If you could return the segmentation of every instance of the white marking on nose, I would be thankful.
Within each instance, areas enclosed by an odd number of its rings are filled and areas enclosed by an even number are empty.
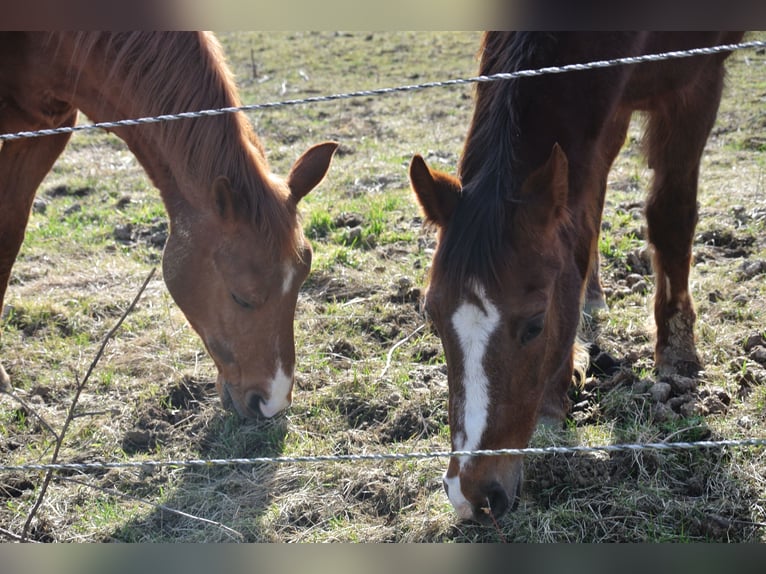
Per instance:
[[[285,266],[285,275],[283,280],[282,291],[283,296],[288,293],[292,287],[296,271],[292,265],[288,263]]]
[[[477,285],[473,290],[481,305],[466,301],[460,304],[451,319],[463,356],[463,373],[464,401],[462,414],[463,432],[456,432],[453,437],[456,450],[474,450],[479,448],[482,435],[486,427],[489,402],[489,381],[484,368],[483,362],[491,336],[498,327],[500,316],[498,309],[487,298],[483,287]],[[459,473],[450,479],[445,476],[449,498],[461,518],[466,519],[472,517],[472,507],[461,491]],[[458,468],[462,469],[470,457],[460,456]]]
[[[478,448],[486,423],[489,398],[488,392],[489,382],[485,372],[483,362],[490,339],[499,324],[499,311],[488,299],[483,288],[479,286],[474,289],[481,306],[464,300],[452,316],[452,324],[458,338],[463,356],[463,384],[465,397],[463,409],[463,423],[464,437],[462,446],[457,445],[460,450],[469,450]]]
[[[447,494],[460,519],[465,520],[471,519],[473,515],[473,509],[471,503],[466,499],[461,490],[459,473],[452,477],[447,477],[446,472],[444,478],[444,482],[447,488]]]
[[[271,392],[268,401],[262,401],[260,407],[262,413],[266,418],[270,418],[290,406],[290,393],[292,386],[293,376],[287,373],[282,367],[281,361],[278,361],[276,371],[274,376],[270,382]]]

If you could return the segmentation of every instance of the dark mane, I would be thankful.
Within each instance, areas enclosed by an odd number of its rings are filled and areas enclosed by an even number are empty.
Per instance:
[[[498,267],[501,263],[508,220],[512,217],[513,206],[518,197],[519,187],[526,175],[519,171],[520,160],[517,145],[520,134],[519,110],[524,106],[519,97],[519,84],[530,79],[520,79],[477,84],[474,113],[458,168],[458,173],[463,189],[462,197],[442,240],[443,244],[435,267],[452,278],[449,284],[464,288],[472,277],[492,286],[498,281]],[[480,74],[487,75],[536,67],[549,62],[555,46],[555,38],[545,33],[519,33],[485,34],[480,50]]]
[[[518,160],[515,145],[520,135],[519,110],[523,103],[519,101],[518,90],[521,83],[530,81],[524,78],[476,84],[476,105],[458,169],[458,175],[465,184],[487,177],[492,177],[498,168],[505,175]],[[556,44],[553,35],[537,32],[486,33],[479,51],[480,61],[479,74],[486,75],[529,69],[550,65]]]
[[[635,109],[646,110],[656,103],[655,99],[705,80],[700,63],[725,59],[726,55],[698,56],[685,62],[675,60],[477,84],[474,113],[458,169],[463,191],[461,199],[441,239],[442,244],[434,264],[435,273],[449,274],[451,284],[462,290],[472,278],[496,287],[509,233],[522,184],[534,169],[544,164],[556,142],[567,156],[569,170],[569,206],[582,206],[584,190],[605,185],[605,181],[586,181],[590,174],[607,170],[623,141],[604,141],[612,133],[610,125],[619,106],[629,115]],[[728,38],[741,38],[741,33],[693,32],[663,33],[617,31],[592,33],[568,32],[487,32],[480,48],[480,73],[484,75],[629,56],[717,44]],[[587,253],[577,253],[581,260],[587,260]],[[596,216],[591,216],[590,224],[597,226]]]
[[[722,97],[727,44],[741,41],[742,32],[559,31],[551,34],[490,32],[483,37],[480,72],[486,74],[599,62],[573,70],[549,69],[543,74],[477,85],[473,118],[459,165],[459,181],[431,169],[417,156],[410,165],[410,182],[426,220],[437,229],[438,237],[425,304],[442,342],[447,369],[451,445],[458,450],[528,446],[539,423],[561,426],[572,411],[571,385],[584,381],[588,355],[578,337],[583,316],[608,311],[606,293],[599,281],[601,251],[599,243],[611,169],[623,149],[635,111],[643,114],[643,153],[653,176],[641,208],[646,218],[645,239],[651,252],[655,330],[654,364],[659,375],[697,377],[703,365],[696,347],[694,298],[689,282],[699,210],[698,192],[701,163]],[[453,456],[443,478],[445,489],[460,518],[488,524],[516,506],[524,474],[520,457],[488,457],[465,464],[465,458]],[[723,44],[716,53],[677,53],[689,49]],[[643,54],[653,55],[640,62],[601,62]],[[655,54],[676,52],[666,59]]]
[[[91,58],[107,68],[107,81],[122,84],[130,95],[135,115],[156,115],[236,106],[240,105],[233,76],[226,62],[220,44],[211,33],[169,33],[129,32],[125,33],[79,33],[75,39],[74,59],[81,61]],[[269,168],[262,145],[244,114],[239,113],[203,118],[178,120],[160,123],[161,144],[179,155],[179,161],[188,167],[190,176],[208,186],[220,175],[228,176],[234,190],[241,195],[244,211],[250,214],[252,221],[277,247],[292,249],[294,241],[291,208],[283,201],[278,201],[269,178]]]

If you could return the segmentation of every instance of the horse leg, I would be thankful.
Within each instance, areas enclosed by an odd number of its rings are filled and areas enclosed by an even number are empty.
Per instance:
[[[0,151],[0,226],[0,312],[3,308],[3,303],[10,276],[11,269],[22,244],[36,189],[49,171],[69,140],[70,133],[36,138],[16,140],[3,142]],[[10,383],[9,378],[0,362],[0,385],[7,387]],[[73,112],[62,125],[73,126],[77,112]]]
[[[583,314],[593,317],[609,310],[601,284],[600,279],[600,258],[598,250],[598,243],[596,240],[595,245],[591,258],[591,265],[587,280],[584,300],[583,305]]]
[[[653,264],[656,286],[654,305],[656,328],[655,366],[659,374],[673,374],[694,375],[701,369],[701,362],[695,347],[694,328],[696,315],[688,284],[693,236],[698,217],[697,194],[700,161],[707,138],[715,120],[723,84],[723,68],[719,66],[704,78],[704,82],[673,96],[670,100],[663,101],[650,112],[647,136],[649,166],[654,169],[654,179],[646,208],[649,241],[654,248]]]
[[[609,171],[625,140],[631,117],[631,110],[620,107],[604,125],[594,157],[590,172],[585,180],[584,192],[588,198],[581,225],[580,242],[574,252],[581,254],[575,257],[583,283],[579,285],[562,288],[575,290],[579,288],[583,294],[583,312],[591,315],[607,308],[600,282],[598,241]],[[539,424],[550,426],[559,426],[570,410],[569,390],[573,382],[576,370],[583,379],[588,361],[587,347],[574,341],[576,328],[572,332],[572,352],[569,358],[547,383],[540,407],[538,419]]]
[[[613,163],[624,143],[631,116],[631,110],[622,108],[618,110],[607,124],[600,141],[600,150],[596,157],[594,180],[598,186],[597,202],[594,206],[592,216],[594,220],[594,227],[596,231],[591,243],[591,256],[583,303],[583,313],[593,316],[601,312],[607,312],[608,308],[600,281],[600,259],[598,243],[601,226],[601,221],[607,187],[608,174]]]

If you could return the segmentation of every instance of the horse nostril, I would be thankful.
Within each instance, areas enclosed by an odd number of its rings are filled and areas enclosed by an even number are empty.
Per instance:
[[[263,401],[262,397],[257,392],[251,391],[246,394],[246,404],[249,410],[256,414],[261,415],[261,405]]]
[[[511,505],[511,502],[508,495],[500,484],[495,482],[490,485],[486,496],[486,500],[488,507],[488,512],[496,519],[498,519],[504,515],[509,509]]]

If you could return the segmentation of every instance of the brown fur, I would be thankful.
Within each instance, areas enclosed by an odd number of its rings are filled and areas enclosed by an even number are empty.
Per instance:
[[[213,34],[204,32],[159,35],[151,32],[101,33],[81,32],[70,38],[55,33],[50,40],[53,46],[72,42],[72,62],[87,62],[104,67],[106,72],[105,84],[122,84],[121,103],[125,103],[125,117],[152,116],[190,111],[241,106],[232,72],[224,63],[225,59],[220,43]],[[297,250],[298,237],[292,232],[294,213],[286,202],[270,200],[269,195],[286,195],[286,189],[272,187],[263,179],[269,168],[263,146],[242,112],[209,117],[158,123],[158,141],[163,148],[173,149],[178,161],[187,163],[191,175],[200,181],[211,182],[220,174],[227,174],[233,190],[240,193],[244,210],[263,231],[263,235],[278,250]],[[253,162],[258,165],[257,171],[251,168]]]
[[[293,321],[298,289],[310,270],[311,249],[302,232],[297,210],[298,201],[323,179],[337,145],[332,141],[309,148],[296,162],[285,181],[270,173],[262,146],[242,113],[114,128],[114,133],[124,140],[159,189],[170,219],[170,233],[163,257],[163,273],[169,291],[204,342],[219,370],[218,389],[222,399],[244,416],[271,413],[289,403],[294,357]],[[192,32],[68,33],[0,33],[0,133],[72,125],[79,109],[96,122],[235,106],[241,103],[218,41],[212,34]],[[68,141],[68,134],[6,142],[0,150],[0,304],[3,300],[13,262],[19,250],[36,189]],[[277,395],[275,377],[283,381]],[[0,365],[0,378],[8,378]]]
[[[658,370],[678,372],[699,369],[693,334],[695,315],[688,284],[692,237],[697,216],[696,197],[700,156],[714,121],[722,88],[724,54],[478,85],[474,114],[458,169],[459,180],[451,181],[434,171],[427,179],[425,164],[412,163],[411,183],[427,220],[438,227],[438,240],[425,302],[444,344],[450,394],[450,424],[453,438],[462,432],[460,411],[465,394],[461,348],[449,318],[477,282],[502,315],[482,362],[490,384],[489,418],[478,448],[518,448],[526,446],[538,420],[562,422],[569,409],[567,394],[576,365],[576,332],[589,276],[595,285],[586,292],[598,295],[597,243],[609,169],[623,142],[633,110],[647,112],[647,158],[656,175],[647,203],[648,236],[655,249],[657,343],[655,355]],[[735,42],[741,39],[742,33],[692,32],[688,33],[612,32],[513,33],[492,32],[485,34],[481,49],[480,74],[487,74]],[[484,457],[467,462],[461,470],[453,459],[446,474],[454,486],[456,477],[476,519],[487,520],[486,507],[496,517],[515,505],[522,470],[518,457]]]

